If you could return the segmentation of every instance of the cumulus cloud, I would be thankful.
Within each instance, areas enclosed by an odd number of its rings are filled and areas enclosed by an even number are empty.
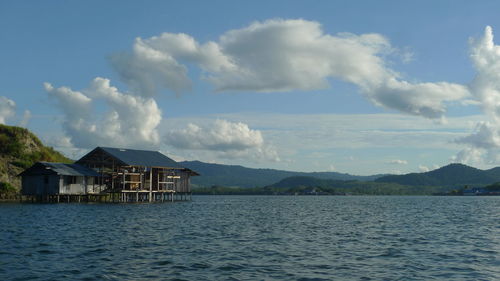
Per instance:
[[[469,164],[482,164],[485,162],[483,159],[485,152],[484,150],[476,148],[472,145],[467,147],[462,150],[456,155],[452,156],[450,160],[454,162],[464,163]],[[493,155],[495,154],[491,154],[489,155]],[[489,150],[492,151],[494,150]],[[490,161],[485,161],[488,162]]]
[[[25,110],[23,114],[23,116],[19,124],[19,126],[24,127],[26,127],[32,116],[31,111],[27,110]]]
[[[178,93],[185,91],[191,87],[191,82],[187,75],[187,66],[181,63],[197,63],[203,70],[215,72],[222,71],[227,68],[234,69],[234,67],[227,57],[221,53],[221,51],[216,43],[211,42],[201,45],[196,42],[191,36],[184,34],[163,33],[159,36],[155,36],[148,39],[136,38],[132,53],[123,53],[115,54],[110,57],[110,62],[121,78],[125,82],[134,89],[134,91],[144,96],[152,96],[162,88],[166,88]]]
[[[462,163],[477,164],[496,164],[500,163],[500,131],[499,124],[487,122],[479,122],[476,127],[473,133],[469,135],[456,140],[457,143],[465,144],[466,148],[459,152],[452,160]]]
[[[225,158],[252,158],[255,160],[267,159],[265,160],[280,161],[277,152],[270,146],[266,144],[260,131],[250,129],[247,124],[239,122],[235,123],[218,119],[209,125],[201,126],[191,123],[186,126],[186,128],[169,131],[165,136],[165,143],[170,146],[180,149],[189,150],[203,150],[216,152],[218,156]]]
[[[188,64],[199,66],[203,72],[202,78],[212,83],[217,91],[243,91],[268,92],[323,89],[329,87],[328,79],[335,78],[357,85],[365,96],[376,105],[427,118],[442,118],[446,110],[446,102],[462,100],[469,95],[467,88],[461,85],[444,82],[434,83],[411,83],[401,79],[398,73],[387,67],[385,58],[392,53],[400,55],[385,37],[379,34],[357,34],[343,33],[335,35],[325,34],[318,22],[303,20],[287,20],[277,19],[253,23],[246,27],[228,31],[221,36],[217,42],[210,41],[200,45],[191,35],[166,33],[147,39],[136,38],[132,53],[117,54],[111,57],[111,63],[120,75],[122,80],[145,96],[151,96],[160,89],[165,88],[177,93],[189,88],[191,82],[188,76]]]
[[[424,165],[419,165],[419,167],[418,167],[420,172],[429,172],[431,169],[428,167]]]
[[[160,110],[153,99],[139,97],[119,92],[117,88],[110,86],[110,80],[98,77],[92,81],[89,88],[81,91],[75,91],[67,87],[54,88],[49,82],[44,84],[46,92],[53,98],[64,115],[63,127],[72,144],[80,148],[91,148],[95,146],[109,145],[127,147],[151,147],[159,144],[159,136],[156,128],[162,119]],[[94,110],[95,104],[100,101],[104,101],[108,110],[104,114]]]
[[[15,102],[5,97],[1,96],[0,97],[0,124],[6,124],[6,120],[14,116],[15,114],[15,110],[16,106]]]
[[[459,143],[465,144],[467,146],[452,159],[458,162],[479,164],[483,163],[490,164],[496,164],[500,163],[500,46],[494,44],[493,29],[487,25],[483,36],[478,39],[471,39],[471,59],[477,72],[476,76],[469,86],[471,92],[482,108],[489,120],[485,122],[479,122],[471,135],[455,140]]]

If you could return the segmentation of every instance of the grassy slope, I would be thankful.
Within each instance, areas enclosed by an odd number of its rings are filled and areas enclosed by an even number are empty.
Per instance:
[[[38,161],[60,162],[69,163],[73,161],[67,158],[59,152],[50,147],[44,146],[42,142],[32,133],[28,130],[24,128],[0,124],[0,193],[13,192],[20,190],[20,179],[17,175],[32,164]]]

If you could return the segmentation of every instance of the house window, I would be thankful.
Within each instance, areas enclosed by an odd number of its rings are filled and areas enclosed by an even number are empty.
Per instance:
[[[76,176],[68,176],[67,181],[68,184],[76,184]]]

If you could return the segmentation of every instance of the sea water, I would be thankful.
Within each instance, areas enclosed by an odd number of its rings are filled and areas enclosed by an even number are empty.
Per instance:
[[[144,204],[0,204],[0,280],[500,280],[500,197],[430,197],[378,196],[194,196],[191,202]]]

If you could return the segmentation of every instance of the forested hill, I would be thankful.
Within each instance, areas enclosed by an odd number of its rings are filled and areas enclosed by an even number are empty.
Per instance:
[[[421,186],[459,186],[470,185],[474,186],[491,184],[500,181],[500,167],[487,170],[482,170],[464,165],[454,163],[435,170],[423,173],[414,173],[402,175],[393,175],[381,177],[375,180],[377,182],[396,183],[404,185]]]
[[[19,190],[20,186],[20,179],[17,175],[35,162],[39,161],[62,162],[70,162],[72,161],[50,147],[44,146],[42,142],[35,135],[25,128],[10,126],[0,124],[0,194],[7,189],[12,190]]]
[[[280,193],[297,194],[308,194],[313,193],[338,195],[342,194],[363,195],[429,195],[448,192],[449,188],[437,186],[419,186],[403,185],[396,183],[348,180],[349,181],[326,179],[320,179],[311,177],[297,176],[293,176],[282,180],[272,185],[265,187],[264,191],[269,190]]]
[[[334,172],[310,172],[312,173],[287,171],[271,169],[259,169],[249,168],[241,166],[231,165],[214,164],[197,161],[185,161],[179,163],[183,166],[193,170],[201,174],[201,176],[194,177],[190,180],[194,185],[207,187],[215,185],[239,187],[259,187],[271,185],[285,178],[296,176],[304,176],[322,179],[343,180],[373,181],[381,175],[367,176],[357,176]]]

